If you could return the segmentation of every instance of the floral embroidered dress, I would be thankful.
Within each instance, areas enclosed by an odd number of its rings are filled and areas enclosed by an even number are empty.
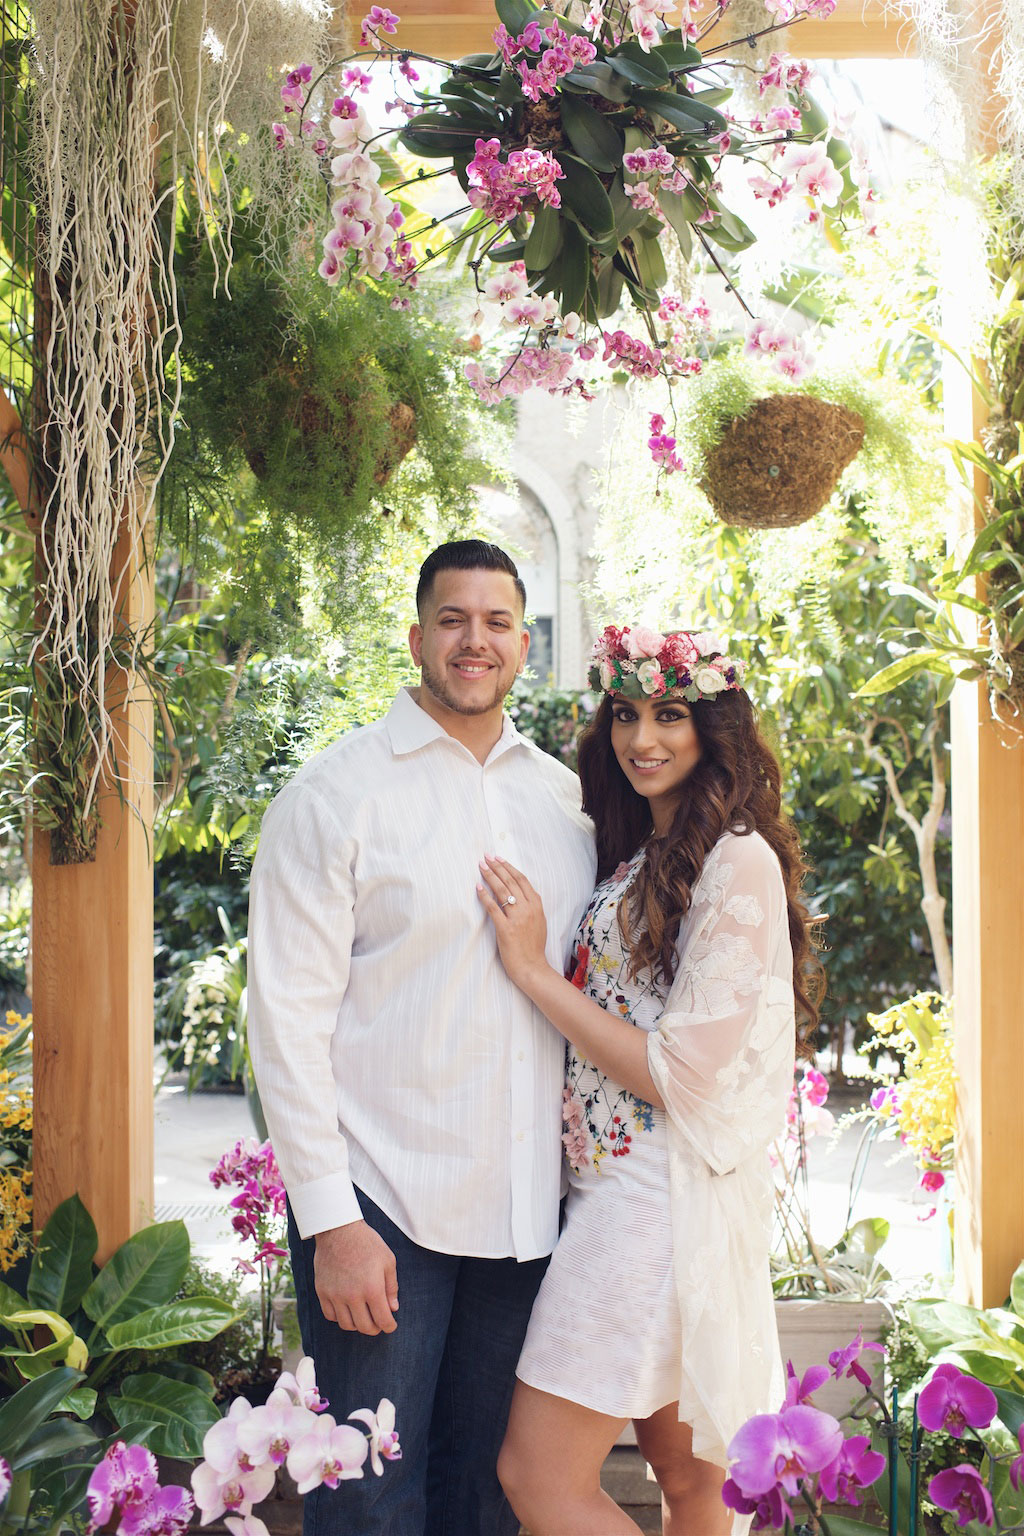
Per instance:
[[[747,1416],[776,1409],[784,1391],[768,1266],[773,1193],[767,1150],[783,1124],[793,1074],[794,1028],[792,961],[784,883],[777,858],[761,836],[726,833],[708,856],[679,930],[676,975],[667,990],[647,972],[631,980],[616,909],[640,868],[643,850],[598,886],[581,923],[574,953],[574,980],[587,995],[648,1032],[648,1063],[666,1108],[658,1110],[622,1088],[569,1048],[564,1113],[569,1182],[565,1224],[533,1311],[517,1374],[532,1386],[619,1418],[643,1418],[678,1400],[680,1418],[692,1425],[695,1453],[725,1466],[727,1444]]]

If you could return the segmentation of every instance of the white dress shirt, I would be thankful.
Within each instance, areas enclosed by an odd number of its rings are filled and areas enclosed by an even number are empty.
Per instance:
[[[248,1037],[265,1116],[300,1232],[304,1237],[360,1218],[355,1184],[416,1242],[437,1252],[527,1260],[550,1253],[557,1235],[564,1040],[509,979],[499,960],[492,925],[476,895],[480,859],[491,852],[506,857],[526,874],[543,898],[548,924],[547,957],[561,970],[596,874],[592,826],[581,810],[577,776],[515,731],[510,718],[483,766],[402,690],[384,720],[351,732],[304,766],[267,811],[250,887]]]

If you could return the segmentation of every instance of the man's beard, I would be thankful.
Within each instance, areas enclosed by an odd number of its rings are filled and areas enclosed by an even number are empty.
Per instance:
[[[442,674],[436,671],[425,661],[421,661],[421,679],[423,684],[440,703],[452,711],[468,717],[487,713],[503,704],[508,688],[501,685],[499,672],[499,685],[492,699],[488,702],[477,704],[468,704],[458,699],[450,690]]]

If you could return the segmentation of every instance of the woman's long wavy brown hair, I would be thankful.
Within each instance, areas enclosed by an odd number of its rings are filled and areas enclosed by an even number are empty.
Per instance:
[[[692,893],[710,851],[724,832],[760,833],[779,859],[786,891],[790,937],[793,951],[798,1053],[809,1056],[825,979],[809,931],[807,910],[801,895],[806,866],[794,826],[781,810],[781,767],[760,732],[751,700],[743,690],[729,690],[689,705],[702,754],[682,785],[679,805],[667,836],[655,840],[649,802],[630,787],[611,745],[612,699],[606,694],[579,740],[578,767],[583,789],[583,807],[595,822],[599,881],[648,842],[647,857],[618,916],[630,953],[630,974],[648,970],[667,984],[675,972],[675,946],[682,918],[691,905]]]

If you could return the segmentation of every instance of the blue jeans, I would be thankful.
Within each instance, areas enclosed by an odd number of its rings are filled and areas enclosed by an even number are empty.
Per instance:
[[[289,1237],[304,1352],[315,1359],[318,1385],[339,1424],[356,1408],[376,1408],[382,1396],[394,1401],[402,1460],[387,1462],[379,1479],[366,1463],[363,1479],[343,1480],[335,1491],[322,1486],[305,1497],[303,1536],[517,1536],[519,1527],[496,1477],[496,1461],[507,1423],[517,1361],[534,1299],[548,1261],[487,1260],[436,1253],[415,1244],[364,1195],[357,1192],[364,1217],[396,1255],[400,1303],[395,1333],[370,1336],[344,1330],[324,1318],[314,1287],[314,1239],[301,1240],[289,1211]]]

